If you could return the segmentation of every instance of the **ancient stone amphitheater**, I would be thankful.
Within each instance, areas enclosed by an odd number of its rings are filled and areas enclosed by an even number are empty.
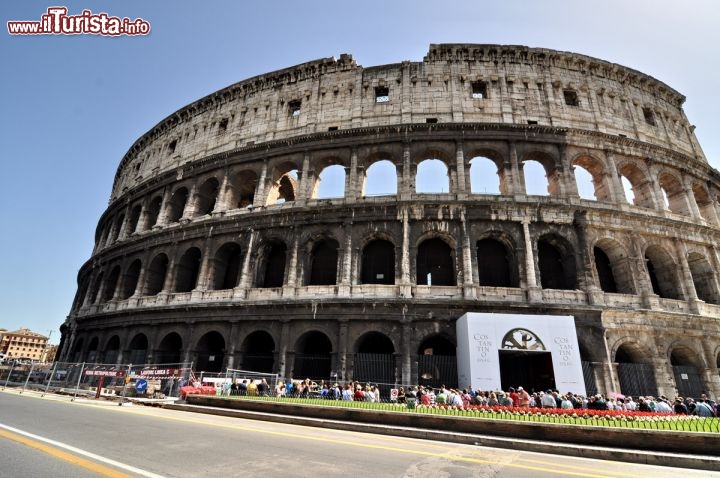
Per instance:
[[[466,312],[573,315],[587,391],[698,396],[702,392],[720,396],[720,291],[718,269],[720,174],[708,164],[682,108],[684,97],[664,83],[630,68],[578,54],[522,46],[434,44],[422,61],[361,68],[350,55],[318,60],[244,80],[211,94],[171,114],[136,141],[119,163],[108,208],[98,222],[93,256],[79,271],[77,296],[62,330],[61,360],[106,363],[193,362],[197,370],[218,371],[230,368],[277,372],[281,377],[354,379],[391,383],[455,384],[455,321]],[[516,355],[503,380],[543,387],[552,381],[552,370],[528,353]],[[334,181],[337,193],[323,196],[323,187]]]

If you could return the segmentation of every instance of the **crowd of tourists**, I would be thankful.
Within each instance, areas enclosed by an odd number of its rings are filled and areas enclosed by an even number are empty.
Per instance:
[[[382,392],[378,384],[353,381],[343,385],[324,381],[318,383],[309,379],[298,381],[278,381],[272,390],[266,379],[260,380],[243,380],[231,385],[225,393],[229,395],[251,395],[304,398],[316,398],[351,401],[409,403],[419,406],[451,406],[461,408],[472,406],[489,407],[574,409],[631,411],[712,417],[720,416],[720,404],[711,399],[703,392],[698,399],[678,397],[669,399],[663,395],[658,397],[646,396],[633,397],[620,395],[606,396],[599,394],[587,396],[571,393],[561,393],[556,390],[536,391],[530,392],[521,387],[511,387],[506,391],[476,391],[469,387],[461,390],[443,386],[436,388],[421,385],[409,387],[385,388]]]

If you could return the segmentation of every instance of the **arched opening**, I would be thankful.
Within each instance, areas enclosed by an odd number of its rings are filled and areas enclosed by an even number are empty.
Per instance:
[[[312,249],[310,259],[310,272],[307,285],[332,285],[336,284],[337,274],[338,245],[337,241],[330,239],[323,239],[314,243]]]
[[[653,366],[649,362],[648,356],[637,343],[628,342],[621,345],[617,350],[615,354],[615,361],[617,365],[618,376],[620,384],[621,393],[627,396],[657,396],[657,386]]]
[[[275,343],[272,337],[268,332],[262,331],[255,331],[248,335],[243,342],[241,350],[243,350],[242,359],[242,369],[244,370],[267,373],[273,372],[274,368],[274,359]]]
[[[207,180],[199,187],[197,191],[195,217],[211,214],[215,207],[218,196],[219,188],[219,183],[217,179],[213,177]]]
[[[540,238],[537,245],[538,249],[538,264],[540,272],[540,276],[541,288],[546,289],[575,290],[576,286],[577,275],[576,270],[575,256],[569,244],[563,239],[557,236],[552,235],[548,235]]]
[[[657,295],[661,298],[674,299],[682,299],[682,294],[677,275],[677,266],[671,255],[658,245],[653,245],[647,248],[645,255],[646,264],[653,291]]]
[[[635,204],[635,197],[632,185],[629,180],[625,177],[621,175],[621,183],[623,190],[625,201],[630,204]]]
[[[381,395],[385,395],[395,382],[395,362],[394,357],[395,349],[392,342],[386,335],[379,332],[369,332],[358,339],[356,346],[356,352],[353,363],[353,379],[359,381],[365,382],[370,381],[380,384]]]
[[[297,340],[295,348],[295,360],[293,374],[293,378],[298,379],[310,378],[312,380],[321,380],[330,378],[332,345],[330,340],[324,333],[317,331],[312,331],[304,334]]]
[[[630,183],[630,192],[626,191],[626,199],[632,204],[647,208],[653,208],[655,203],[653,196],[652,186],[645,174],[635,165],[631,163],[625,163],[618,168],[618,172],[622,178],[626,180],[623,184]]]
[[[457,369],[456,348],[455,344],[445,337],[440,335],[434,335],[424,339],[418,348],[418,384],[437,388],[443,385],[450,387],[458,387]]]
[[[118,335],[113,335],[108,341],[104,349],[102,363],[109,364],[116,364],[118,361],[120,349],[120,340]]]
[[[225,341],[222,335],[216,331],[205,333],[199,340],[196,348],[197,356],[196,370],[200,371],[214,373],[221,372],[224,364],[225,345]]]
[[[148,340],[145,334],[140,333],[133,338],[129,345],[129,355],[126,361],[134,365],[145,364],[147,359],[148,344]]]
[[[667,173],[661,175],[659,179],[659,185],[663,192],[666,204],[665,203],[665,208],[676,214],[690,215],[684,189],[682,185],[678,179],[672,175]]]
[[[524,177],[526,194],[529,195],[535,195],[546,196],[550,194],[550,186],[546,169],[540,161],[532,159],[529,159],[522,162],[522,168]]]
[[[178,333],[173,332],[166,335],[159,344],[158,349],[155,355],[155,361],[159,364],[171,364],[180,363],[182,359],[182,339]]]
[[[388,160],[381,160],[372,164],[366,171],[362,192],[363,197],[371,196],[392,195],[397,195],[397,170],[395,164]]]
[[[115,297],[115,293],[120,275],[120,266],[115,266],[111,271],[108,277],[107,281],[103,290],[102,302],[107,302],[111,300]]]
[[[253,205],[258,179],[256,173],[252,171],[246,170],[238,173],[234,176],[231,182],[232,187],[231,188],[228,209],[244,208]]]
[[[635,294],[636,292],[631,265],[626,251],[618,242],[613,239],[607,238],[602,238],[595,245],[593,249],[594,253],[596,271],[598,275],[599,285],[604,292],[612,292],[614,283],[614,292],[626,294]]]
[[[611,201],[611,196],[608,183],[605,178],[605,169],[601,161],[589,156],[581,156],[575,160],[573,164],[578,192],[581,198],[602,201]]]
[[[73,362],[80,362],[84,343],[82,337],[75,342],[75,343],[72,349],[71,360]]]
[[[201,253],[199,249],[195,247],[191,247],[182,256],[177,264],[176,271],[175,285],[174,292],[189,292],[196,288],[201,259]]]
[[[601,290],[604,292],[613,293],[619,292],[616,284],[610,259],[601,248],[596,246],[593,250],[595,261],[595,265]]]
[[[113,235],[111,243],[112,242],[116,242],[119,238],[125,218],[125,214],[120,214],[117,219],[113,228]]]
[[[518,287],[518,279],[515,264],[515,258],[504,243],[494,238],[484,238],[476,242],[477,252],[479,286],[498,287]]]
[[[312,197],[319,199],[334,198],[340,198],[344,196],[345,192],[345,183],[346,175],[344,166],[338,164],[334,164],[326,167],[322,170],[318,177],[316,185],[314,189],[315,193]]]
[[[88,304],[92,305],[96,303],[98,299],[100,289],[104,279],[104,273],[100,271],[100,273],[95,280],[92,287],[89,292],[89,297]]]
[[[137,286],[141,268],[141,261],[136,258],[127,269],[123,278],[120,299],[125,300],[131,297],[135,293]]]
[[[702,366],[702,362],[697,353],[685,346],[676,346],[671,352],[670,361],[679,395],[683,397],[692,397],[697,398],[708,389],[705,386],[698,367]]]
[[[688,263],[696,293],[699,299],[712,304],[720,304],[720,294],[717,289],[717,282],[715,272],[707,258],[698,252],[693,252],[688,255]]]
[[[485,157],[479,156],[470,160],[470,178],[471,192],[474,194],[501,194],[501,180],[497,164],[492,159]]]
[[[452,286],[456,285],[456,280],[454,264],[454,254],[452,248],[446,242],[439,238],[432,238],[424,241],[419,245],[416,259],[417,285]]]
[[[284,283],[285,270],[286,266],[286,244],[273,242],[264,247],[264,265],[259,269],[260,275],[258,279],[258,286],[266,288],[282,287]]]
[[[717,223],[717,215],[712,201],[706,189],[700,183],[694,183],[692,187],[693,194],[701,216],[704,220],[712,224]]]
[[[136,232],[137,232],[139,220],[141,215],[142,210],[142,206],[138,204],[134,206],[130,213],[128,220],[126,235],[129,236]]]
[[[279,204],[292,201],[296,199],[299,184],[298,175],[298,171],[294,163],[286,162],[273,169],[272,182],[267,196],[266,205]]]
[[[238,244],[231,242],[222,245],[216,252],[213,263],[213,271],[211,289],[214,290],[231,289],[237,286],[239,282],[242,260],[242,251]]]
[[[176,190],[172,195],[167,206],[166,221],[168,224],[178,222],[183,215],[188,197],[188,191],[184,186]]]
[[[585,385],[587,396],[592,396],[597,394],[598,392],[596,381],[594,361],[591,355],[586,347],[583,343],[579,342],[578,345]]]
[[[417,168],[416,183],[416,193],[449,193],[449,173],[447,165],[442,161],[438,159],[427,159],[419,163]]]
[[[162,253],[155,256],[151,262],[146,273],[145,287],[142,295],[152,296],[156,295],[162,291],[166,278],[168,263],[168,257]]]
[[[386,240],[376,239],[371,241],[363,248],[362,255],[362,260],[361,283],[366,284],[386,284],[391,285],[395,283],[395,248],[393,244]]]
[[[99,357],[98,356],[99,339],[96,335],[90,342],[88,346],[85,362],[92,363],[96,363]]]
[[[148,207],[147,220],[147,224],[148,230],[156,225],[157,225],[160,213],[162,206],[162,196],[157,196],[152,199]]]

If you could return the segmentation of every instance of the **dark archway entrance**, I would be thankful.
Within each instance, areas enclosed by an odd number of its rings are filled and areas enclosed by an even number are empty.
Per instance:
[[[214,331],[206,333],[198,342],[197,347],[197,361],[196,370],[204,372],[218,372],[222,371],[224,360],[225,341],[223,337],[219,332]]]
[[[551,389],[555,389],[555,383],[554,372],[551,353],[546,351],[540,351],[536,352],[520,350],[499,350],[499,357],[502,389],[506,391],[511,387],[518,388],[516,387],[521,386],[529,392]]]
[[[697,398],[706,391],[699,371],[695,364],[695,355],[693,351],[685,347],[676,347],[671,353],[670,359],[678,394],[683,397],[688,397]]]
[[[178,333],[172,332],[164,337],[159,346],[155,357],[155,361],[160,364],[181,363],[182,340]]]
[[[425,386],[438,387],[445,385],[451,387],[458,387],[456,346],[446,338],[436,335],[425,339],[421,344],[418,350],[418,383]]]
[[[243,370],[267,373],[272,373],[274,366],[274,355],[275,343],[270,334],[264,331],[255,331],[247,336],[243,343],[243,351],[241,363]]]
[[[129,346],[129,354],[126,361],[132,364],[145,364],[147,356],[148,342],[147,337],[143,334],[139,334],[134,337]]]
[[[370,382],[387,385],[386,387],[381,387],[381,393],[385,394],[390,387],[388,386],[395,383],[395,365],[394,354],[395,350],[391,340],[384,334],[377,332],[370,332],[361,337],[357,345],[357,353],[355,354],[353,366],[353,378],[359,381]]]
[[[378,239],[368,243],[363,250],[361,281],[364,284],[387,284],[391,285],[395,283],[395,249],[393,244],[388,241]]]
[[[453,286],[456,285],[456,280],[454,268],[454,257],[452,248],[444,241],[438,238],[434,238],[423,241],[419,246],[417,254],[416,263],[417,285]]]
[[[646,395],[657,396],[657,387],[654,370],[651,364],[646,363],[642,363],[644,354],[638,345],[627,343],[620,346],[615,355],[621,391],[624,395],[636,397]]]
[[[337,277],[338,244],[335,240],[329,239],[319,241],[313,246],[311,256],[309,280],[308,285],[336,285]]]
[[[119,336],[115,335],[108,341],[104,351],[104,357],[101,363],[108,364],[116,364],[119,354],[120,346],[120,341]]]
[[[307,333],[298,339],[295,349],[296,349],[293,372],[292,376],[296,379],[300,379],[309,378],[315,380],[329,379],[331,371],[331,357],[332,345],[328,337],[322,332],[315,331]]]

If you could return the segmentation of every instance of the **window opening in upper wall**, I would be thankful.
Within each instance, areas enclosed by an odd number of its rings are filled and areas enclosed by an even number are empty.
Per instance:
[[[438,119],[436,118],[426,118],[426,123],[431,124],[433,124],[438,123]]]
[[[642,108],[644,118],[646,123],[652,126],[656,126],[657,125],[654,113],[653,112],[650,108],[644,108],[646,107]]]
[[[384,103],[389,102],[390,98],[389,97],[389,88],[380,86],[375,88],[375,102],[378,103]]]
[[[224,133],[227,129],[229,121],[228,118],[224,118],[219,122],[218,129],[220,133]]]
[[[566,105],[573,106],[579,106],[579,100],[577,92],[573,90],[564,90],[563,92],[564,98]]]
[[[301,100],[293,100],[288,102],[289,115],[293,117],[297,117],[300,115],[301,109]]]
[[[169,154],[173,154],[175,152],[177,144],[177,140],[174,140],[169,143],[168,148]]]
[[[487,82],[472,82],[472,99],[484,99],[488,97],[487,92]]]

